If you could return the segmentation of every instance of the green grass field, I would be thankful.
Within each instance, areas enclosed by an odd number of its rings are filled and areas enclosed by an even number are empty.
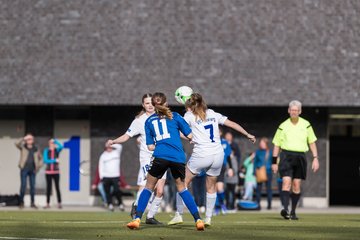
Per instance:
[[[25,211],[2,211],[0,214],[0,239],[34,238],[41,239],[47,238],[54,239],[135,239],[146,240],[155,239],[159,240],[174,239],[204,239],[208,240],[217,239],[267,239],[360,239],[360,215],[356,214],[300,214],[301,219],[298,221],[291,221],[282,219],[278,214],[272,213],[255,213],[241,212],[239,213],[213,217],[213,226],[207,229],[203,232],[196,232],[191,215],[186,215],[184,224],[176,226],[151,226],[142,224],[140,230],[129,230],[124,225],[129,221],[129,217],[127,213],[89,212],[51,212],[39,211],[35,212]],[[170,215],[163,213],[157,215],[159,220],[166,222],[170,219]]]

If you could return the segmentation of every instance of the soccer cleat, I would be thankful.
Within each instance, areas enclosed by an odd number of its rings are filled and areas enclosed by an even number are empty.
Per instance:
[[[140,227],[140,218],[137,218],[133,220],[127,224],[127,227],[130,229],[139,229]]]
[[[174,218],[168,222],[168,225],[173,225],[182,224],[183,222],[183,220],[182,215],[181,215],[177,212],[176,211]]]
[[[290,219],[290,216],[288,210],[282,209],[280,213],[283,218],[286,219]]]
[[[153,217],[154,218],[147,218],[145,223],[147,224],[154,225],[162,225],[164,224],[160,222]]]
[[[196,224],[196,229],[199,231],[204,231],[205,230],[205,226],[203,221],[200,219],[197,220],[195,226]]]
[[[205,227],[210,227],[211,225],[211,218],[207,217],[206,217],[204,221]]]
[[[136,215],[136,211],[137,205],[136,206],[134,201],[132,204],[130,215],[132,219],[135,219]]]
[[[227,214],[227,210],[228,211],[226,206],[224,205],[225,204],[221,205],[221,212],[223,215]]]
[[[297,216],[295,212],[293,213],[291,213],[290,216],[290,220],[299,220],[299,218]]]

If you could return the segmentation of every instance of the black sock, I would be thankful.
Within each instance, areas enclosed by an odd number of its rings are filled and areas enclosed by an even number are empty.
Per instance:
[[[292,204],[291,213],[295,213],[296,208],[299,200],[300,198],[300,193],[292,193],[291,196]]]
[[[284,208],[287,212],[288,211],[289,201],[290,196],[290,192],[288,191],[282,191]]]

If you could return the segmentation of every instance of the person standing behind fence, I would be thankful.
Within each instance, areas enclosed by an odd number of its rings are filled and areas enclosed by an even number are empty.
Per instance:
[[[122,150],[122,144],[115,144],[111,145],[105,144],[105,151],[101,154],[99,162],[99,174],[100,178],[103,183],[107,201],[108,207],[110,211],[115,211],[112,202],[112,194],[117,198],[120,211],[124,211],[125,209],[122,200],[122,194],[119,188],[120,166],[121,159],[120,158]],[[111,187],[113,187],[113,192],[111,192]]]
[[[300,117],[302,106],[301,102],[294,100],[289,103],[288,111],[290,118],[281,123],[277,130],[273,139],[274,148],[273,153],[272,168],[274,173],[277,173],[278,169],[283,180],[282,189],[282,193],[284,208],[281,212],[281,216],[285,219],[298,220],[295,211],[300,195],[301,180],[306,180],[307,163],[305,153],[310,149],[313,156],[312,169],[315,173],[319,168],[319,164],[317,152],[316,141],[317,139],[310,123],[306,120]],[[291,197],[292,205],[291,212],[289,213],[288,208],[290,196]],[[281,149],[279,167],[277,164],[277,160],[280,149]],[[292,187],[292,195],[289,194]]]
[[[17,143],[15,143],[16,147],[20,150],[20,160],[18,165],[20,169],[21,184],[20,191],[20,203],[19,207],[20,209],[24,208],[24,197],[26,189],[27,181],[27,177],[29,177],[30,186],[31,204],[31,208],[37,209],[35,202],[35,182],[36,172],[41,168],[42,164],[42,157],[40,152],[38,148],[34,143],[34,136],[31,134],[27,134],[24,138],[20,139]]]
[[[46,178],[46,182],[47,186],[46,191],[47,199],[46,206],[43,208],[46,209],[50,208],[50,196],[52,193],[52,181],[54,181],[55,185],[56,192],[58,204],[58,208],[60,209],[62,208],[61,199],[61,195],[59,183],[60,179],[59,160],[59,155],[63,148],[63,146],[58,140],[54,139],[50,139],[48,142],[48,147],[44,149],[43,154],[43,160],[46,166],[45,174]]]
[[[254,165],[255,169],[260,169],[261,167],[265,168],[266,176],[266,181],[264,182],[257,182],[256,195],[256,199],[260,207],[261,194],[263,184],[267,185],[266,186],[267,194],[267,209],[271,209],[272,199],[272,172],[271,168],[272,162],[272,150],[269,149],[268,144],[268,139],[264,137],[260,139],[259,145],[259,149],[255,152]]]

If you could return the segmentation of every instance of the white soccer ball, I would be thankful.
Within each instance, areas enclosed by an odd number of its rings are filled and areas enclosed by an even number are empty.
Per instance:
[[[180,86],[175,92],[175,98],[177,102],[184,105],[187,100],[191,97],[191,94],[193,94],[193,90],[190,87],[186,86]]]

